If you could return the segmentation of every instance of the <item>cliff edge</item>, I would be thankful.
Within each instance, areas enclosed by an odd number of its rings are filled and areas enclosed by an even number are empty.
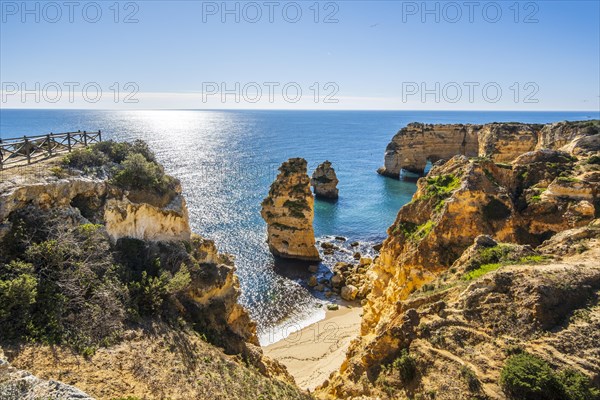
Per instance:
[[[447,399],[466,398],[519,399],[526,398],[595,399],[600,394],[593,388],[600,383],[596,339],[588,336],[598,328],[597,294],[600,289],[598,222],[600,215],[600,139],[596,121],[536,127],[545,134],[526,146],[518,140],[505,148],[496,138],[486,143],[496,143],[486,157],[452,156],[449,160],[436,162],[427,176],[419,179],[413,200],[401,209],[369,273],[373,288],[365,304],[360,336],[351,344],[342,367],[317,392],[321,398],[426,398]],[[517,371],[521,368],[558,371],[547,375],[556,397],[547,397],[538,389],[528,392],[537,376],[521,377]],[[528,130],[520,124],[513,132],[519,135]],[[486,132],[505,132],[497,125]],[[469,138],[469,127],[463,131]]]
[[[402,169],[412,172],[422,174],[428,162],[434,163],[440,160],[448,160],[456,155],[463,155],[467,157],[486,157],[496,162],[509,163],[525,152],[543,149],[560,149],[569,143],[584,141],[596,135],[600,129],[600,121],[582,121],[580,122],[562,122],[550,124],[494,123],[482,125],[464,124],[434,124],[410,123],[396,134],[386,148],[384,166],[378,170],[380,174],[398,179]]]
[[[63,160],[53,159],[14,171],[4,171],[0,191],[0,344],[13,367],[27,370],[45,380],[58,380],[82,389],[95,398],[108,399],[132,396],[151,399],[235,397],[236,392],[254,398],[265,392],[296,398],[306,397],[293,384],[293,380],[281,365],[264,357],[258,343],[255,324],[238,301],[240,290],[233,257],[219,252],[213,242],[191,232],[187,209],[178,180],[166,174],[144,142],[131,143],[105,142],[69,153]],[[224,387],[220,380],[233,377],[235,383]],[[35,395],[33,385],[26,395]],[[11,379],[0,388],[10,387]]]

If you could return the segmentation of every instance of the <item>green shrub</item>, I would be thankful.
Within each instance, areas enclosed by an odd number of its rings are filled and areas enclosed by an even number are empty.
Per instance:
[[[600,390],[592,386],[590,378],[572,369],[565,369],[558,374],[558,379],[563,388],[566,398],[570,400],[600,400]]]
[[[168,282],[165,287],[167,294],[174,294],[182,292],[189,288],[191,283],[191,278],[190,273],[186,265],[182,264],[180,268],[173,276]]]
[[[111,164],[121,164],[130,156],[137,154],[141,156],[148,162],[155,163],[155,156],[144,141],[136,140],[133,142],[117,142],[110,140],[91,145],[85,148],[79,148],[75,149],[64,157],[63,164],[69,167],[85,170],[86,169],[104,166]]]
[[[31,308],[36,303],[38,282],[33,270],[33,265],[17,261],[14,261],[2,268],[2,273],[0,273],[0,328],[4,337],[11,338],[18,336],[19,332],[23,331],[31,321]]]
[[[95,144],[92,148],[96,151],[104,154],[114,163],[120,164],[126,159],[128,155],[135,154],[140,154],[148,161],[155,162],[155,156],[148,146],[147,143],[141,140],[136,140],[132,142],[117,142],[110,140],[111,141],[106,141]]]
[[[476,392],[480,390],[481,384],[475,373],[472,369],[465,365],[463,365],[460,370],[461,377],[466,381],[468,387],[471,392]]]
[[[418,241],[426,237],[431,231],[434,228],[435,224],[433,220],[429,220],[424,223],[419,225],[408,221],[403,221],[394,227],[392,233],[397,234],[402,233],[407,240]]]
[[[449,174],[445,175],[442,175],[431,177],[426,178],[426,199],[431,198],[435,198],[439,200],[442,200],[448,197],[452,192],[460,187],[460,179],[453,174]]]
[[[478,253],[469,263],[466,268],[467,273],[463,275],[462,279],[468,281],[475,279],[490,272],[494,271],[504,265],[525,264],[537,264],[547,261],[548,257],[537,254],[533,254],[522,257],[520,252],[515,250],[514,246],[506,244],[499,244],[499,245],[482,249]]]
[[[596,155],[594,155],[587,159],[586,163],[589,164],[591,164],[600,165],[600,156]]]
[[[552,369],[545,360],[527,353],[523,353],[509,357],[501,371],[500,384],[503,390],[509,398],[514,399],[526,400],[553,399],[561,399],[562,387]]]
[[[161,166],[154,162],[147,160],[142,154],[134,153],[127,156],[115,174],[112,179],[112,183],[118,186],[128,189],[135,189],[139,190],[146,189],[152,189],[161,192],[166,192],[173,183],[172,179],[165,174]]]
[[[121,328],[125,315],[127,291],[123,284],[118,281],[113,265],[108,237],[105,231],[92,224],[78,225],[73,223],[68,216],[58,211],[48,215],[26,209],[20,217],[22,221],[18,228],[23,230],[22,234],[11,237],[20,243],[14,243],[20,250],[9,263],[0,266],[0,281],[3,287],[0,291],[0,313],[9,317],[0,318],[0,339],[31,339],[49,343],[67,342],[77,349],[85,349],[111,336]],[[14,317],[16,311],[19,315]]]
[[[173,275],[169,272],[161,269],[159,261],[156,261],[158,271],[158,275],[150,275],[147,271],[143,271],[141,275],[141,280],[130,282],[130,288],[134,302],[142,314],[156,314],[170,297],[188,289],[191,283],[191,275],[186,265],[182,264],[179,270]]]
[[[92,148],[88,147],[89,148],[75,149],[70,153],[65,156],[63,160],[63,164],[69,167],[80,169],[84,170],[89,168],[100,167],[107,164],[109,161],[108,157],[104,154],[100,152],[96,151]]]
[[[409,383],[416,377],[417,369],[416,362],[414,358],[408,354],[407,349],[403,349],[400,356],[391,364],[393,368],[398,371],[401,381],[405,384]]]
[[[572,369],[565,369],[556,374],[545,360],[525,352],[520,352],[508,358],[501,372],[500,385],[509,398],[531,400],[537,399],[564,400],[600,400],[600,390],[594,387],[590,378]]]

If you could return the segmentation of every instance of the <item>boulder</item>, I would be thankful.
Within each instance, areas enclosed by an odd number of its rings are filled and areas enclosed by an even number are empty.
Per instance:
[[[319,197],[331,199],[337,199],[339,191],[337,185],[339,181],[334,170],[329,161],[325,161],[317,167],[312,176],[311,183],[314,189],[315,195]]]
[[[352,285],[348,285],[341,288],[341,296],[344,300],[348,301],[352,301],[355,300],[357,295],[359,291],[358,288]]]

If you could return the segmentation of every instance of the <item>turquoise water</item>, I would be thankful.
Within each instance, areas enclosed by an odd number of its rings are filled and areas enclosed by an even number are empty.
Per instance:
[[[599,118],[591,112],[481,112],[265,111],[130,111],[0,110],[0,138],[79,130],[102,130],[104,139],[129,140],[140,138],[148,142],[169,173],[181,179],[194,231],[215,240],[220,250],[234,254],[243,292],[241,300],[250,310],[263,334],[285,318],[300,319],[313,315],[317,298],[301,284],[302,270],[285,264],[275,266],[265,242],[266,227],[260,215],[260,203],[265,196],[281,162],[291,157],[303,157],[308,160],[310,172],[325,159],[331,161],[338,174],[340,197],[336,203],[315,201],[315,232],[318,237],[337,235],[369,243],[381,241],[401,206],[409,201],[415,190],[414,182],[392,180],[378,175],[375,170],[382,165],[385,147],[395,133],[409,122],[446,123],[478,123],[516,121],[541,123]]]

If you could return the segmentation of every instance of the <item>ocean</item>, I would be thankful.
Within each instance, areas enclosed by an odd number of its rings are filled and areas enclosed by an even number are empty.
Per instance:
[[[291,157],[302,157],[308,160],[309,174],[323,161],[330,160],[338,176],[340,197],[337,202],[316,201],[314,226],[317,239],[330,241],[335,236],[346,236],[345,251],[333,257],[327,257],[319,272],[326,274],[331,263],[352,255],[348,242],[360,240],[362,253],[373,254],[370,246],[383,240],[399,209],[410,200],[416,188],[414,180],[399,181],[379,176],[375,170],[382,165],[385,147],[395,133],[409,122],[444,123],[528,122],[539,123],[600,118],[595,112],[467,112],[413,111],[244,111],[162,110],[134,111],[56,110],[14,110],[0,109],[0,138],[4,138],[82,130],[102,130],[103,139],[125,140],[142,139],[149,143],[168,173],[181,180],[190,213],[190,221],[194,231],[215,241],[220,251],[234,254],[242,292],[241,300],[257,323],[262,344],[274,342],[303,326],[324,317],[323,296],[308,289],[302,281],[309,276],[305,268],[294,263],[275,263],[266,245],[266,226],[260,215],[260,203],[267,193],[281,163]]]

